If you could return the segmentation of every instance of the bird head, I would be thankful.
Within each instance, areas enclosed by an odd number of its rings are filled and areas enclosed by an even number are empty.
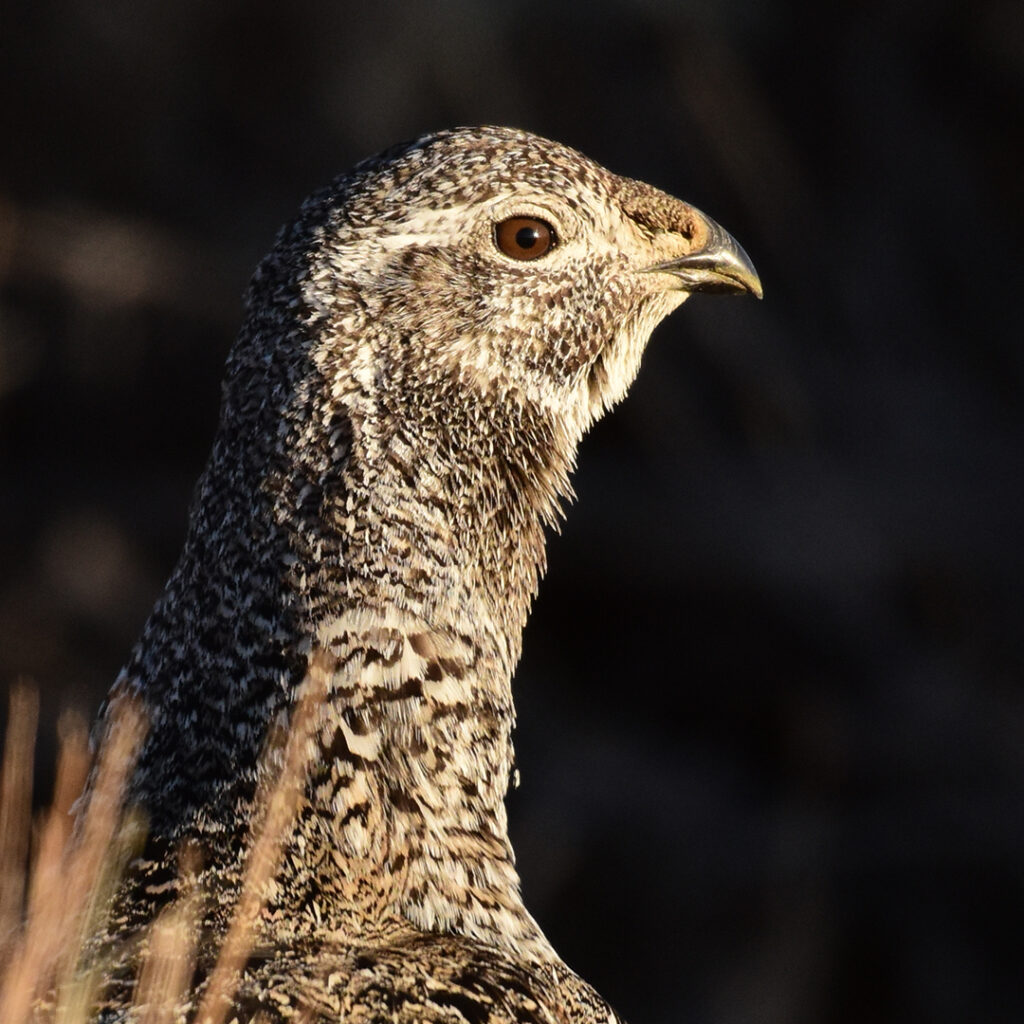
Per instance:
[[[343,390],[345,380],[415,398],[419,406],[477,403],[486,409],[526,407],[547,417],[572,442],[624,395],[637,374],[650,333],[658,322],[695,292],[762,294],[760,283],[748,257],[727,232],[697,209],[650,186],[614,174],[569,148],[519,130],[473,127],[429,135],[364,163],[307,204],[317,225],[312,266],[303,283],[303,304],[332,325],[319,363]]]

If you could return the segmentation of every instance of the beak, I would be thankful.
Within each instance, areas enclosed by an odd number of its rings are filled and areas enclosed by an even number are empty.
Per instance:
[[[748,292],[761,300],[763,291],[759,277],[745,251],[725,229],[698,211],[694,211],[706,232],[706,241],[702,248],[692,253],[645,268],[645,272],[659,272],[673,275],[678,281],[676,288],[690,292],[729,294]]]

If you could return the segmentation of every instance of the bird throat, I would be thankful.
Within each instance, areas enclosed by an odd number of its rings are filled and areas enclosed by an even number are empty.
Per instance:
[[[323,895],[334,891],[347,933],[380,915],[381,902],[420,929],[460,933],[548,960],[555,954],[522,905],[503,805],[513,765],[511,674],[519,655],[522,629],[544,565],[544,522],[550,518],[565,480],[564,454],[553,445],[537,446],[540,422],[493,408],[484,411],[452,395],[409,418],[365,410],[337,435],[348,447],[338,493],[320,507],[318,570],[292,563],[304,575],[305,601],[318,626],[311,646],[325,658],[327,689],[308,786],[311,810],[300,822],[305,844],[331,850],[330,869],[306,887],[317,894],[319,920],[330,914]],[[405,434],[397,423],[416,422],[416,435]],[[341,579],[329,581],[331,566],[343,567]]]

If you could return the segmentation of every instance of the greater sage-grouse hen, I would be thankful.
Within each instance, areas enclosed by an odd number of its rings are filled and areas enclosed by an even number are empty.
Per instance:
[[[728,234],[694,208],[640,182],[616,176],[569,148],[516,130],[480,127],[428,135],[367,161],[310,198],[254,274],[244,326],[228,360],[219,432],[196,494],[184,552],[112,696],[137,695],[150,721],[129,793],[147,815],[149,839],[116,894],[108,931],[123,965],[110,971],[103,1020],[128,1018],[146,926],[176,891],[181,848],[199,848],[203,924],[198,967],[179,1019],[192,1019],[237,904],[262,788],[285,759],[268,738],[303,728],[299,789],[233,993],[226,1019],[414,1022],[615,1021],[609,1005],[565,966],[523,905],[503,805],[513,763],[511,679],[528,610],[545,566],[544,529],[556,521],[581,436],[632,384],[652,328],[695,291],[761,294],[752,264]],[[297,699],[315,690],[311,711],[297,724]]]

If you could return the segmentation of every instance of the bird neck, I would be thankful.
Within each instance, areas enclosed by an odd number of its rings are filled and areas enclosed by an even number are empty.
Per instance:
[[[511,674],[520,652],[522,629],[544,565],[544,530],[567,487],[568,459],[557,446],[537,443],[550,429],[520,410],[483,409],[451,394],[412,418],[379,402],[321,407],[314,398],[290,411],[278,446],[270,452],[246,445],[244,432],[223,427],[198,491],[185,552],[125,674],[138,682],[154,721],[135,786],[159,834],[172,838],[240,830],[264,772],[260,753],[272,723],[292,707],[312,654],[321,652],[332,665],[309,770],[305,807],[286,863],[271,917],[296,933],[353,932],[389,914],[427,929],[462,933],[547,960],[555,955],[522,904],[503,807],[513,763]],[[479,445],[465,445],[467,431],[480,436],[482,416],[489,425]]]
[[[536,444],[542,425],[531,420],[526,439],[522,410],[501,418],[492,408],[493,429],[479,445],[467,446],[463,436],[471,429],[479,433],[482,410],[450,395],[427,410],[374,408],[355,412],[335,432],[338,475],[325,474],[321,455],[295,467],[277,510],[295,509],[295,495],[316,495],[316,520],[304,527],[291,511],[277,519],[292,532],[291,580],[309,621],[317,624],[311,647],[327,656],[329,683],[309,788],[317,813],[305,820],[305,848],[342,852],[326,872],[314,871],[298,889],[345,894],[335,905],[338,929],[351,932],[353,908],[366,878],[386,880],[388,905],[420,928],[461,933],[548,959],[555,954],[522,905],[503,805],[513,765],[511,675],[520,652],[522,628],[544,564],[544,522],[552,517],[566,472]],[[319,921],[331,917],[321,897],[317,903]],[[359,920],[376,916],[368,909],[355,912]]]

